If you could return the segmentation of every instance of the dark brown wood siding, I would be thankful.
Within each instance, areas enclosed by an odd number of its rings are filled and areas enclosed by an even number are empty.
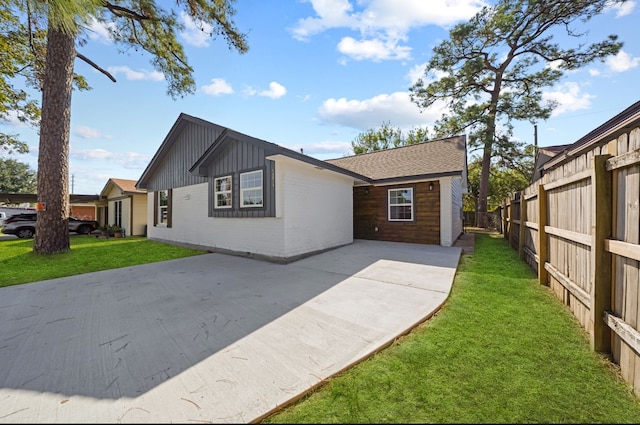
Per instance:
[[[354,218],[354,238],[361,239],[430,244],[440,244],[440,189],[438,180],[416,183],[385,186],[359,186],[353,188]],[[412,187],[414,192],[414,221],[410,222],[388,221],[388,189]],[[429,190],[429,183],[433,183],[433,190]]]

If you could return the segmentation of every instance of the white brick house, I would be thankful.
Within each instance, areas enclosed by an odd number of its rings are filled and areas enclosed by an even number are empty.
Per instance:
[[[287,262],[353,242],[354,237],[451,245],[462,232],[462,193],[466,188],[466,145],[463,137],[419,144],[453,150],[456,167],[434,173],[422,168],[418,174],[377,179],[357,170],[358,166],[342,163],[343,158],[330,161],[322,161],[282,147],[185,114],[181,113],[135,187],[148,190],[147,237],[153,239],[279,262]],[[367,210],[358,204],[358,190],[384,191],[385,199],[380,207],[392,215],[376,218],[381,221],[372,237],[359,231],[359,211]],[[428,155],[429,149],[401,148],[369,154],[369,158],[392,156],[404,149],[406,161],[415,156],[413,151]],[[420,227],[423,217],[427,226],[418,233],[429,233],[429,238],[407,236]],[[423,203],[424,188],[430,188],[427,198],[439,197],[432,207]],[[403,199],[404,204],[396,205],[399,195],[414,194],[414,199]],[[392,230],[404,227],[399,240]],[[393,206],[386,197],[389,193],[393,194]],[[425,208],[433,211],[427,215]]]

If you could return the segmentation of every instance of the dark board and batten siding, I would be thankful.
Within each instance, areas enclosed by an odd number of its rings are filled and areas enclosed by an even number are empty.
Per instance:
[[[354,187],[353,195],[354,211],[354,238],[361,239],[429,244],[440,245],[440,189],[438,181],[433,181],[433,191],[428,189],[429,182],[425,182],[387,186],[362,186]],[[412,187],[414,191],[414,208],[415,220],[411,222],[393,221],[388,221],[388,189]]]
[[[224,129],[223,127],[208,127],[189,122],[182,131],[178,138],[164,155],[161,167],[154,172],[147,185],[148,192],[188,186],[207,182],[207,178],[203,177],[197,176],[189,172],[194,163],[201,157],[206,150],[218,137]]]
[[[225,218],[236,217],[248,218],[275,217],[275,162],[266,158],[268,154],[262,146],[244,141],[235,141],[228,145],[224,151],[217,155],[209,167],[208,174],[209,185],[208,189],[209,195],[209,216]],[[240,208],[240,173],[257,170],[263,170],[263,207],[257,208]],[[215,187],[214,182],[216,178],[232,175],[232,209],[215,209]]]

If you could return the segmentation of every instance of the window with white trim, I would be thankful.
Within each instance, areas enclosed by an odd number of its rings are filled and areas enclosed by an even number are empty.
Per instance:
[[[215,202],[215,208],[232,208],[232,176],[226,176],[224,177],[217,178],[214,180]]]
[[[263,170],[257,170],[240,174],[240,208],[257,207],[263,207]]]
[[[168,194],[168,190],[159,190],[158,193],[158,206],[157,210],[158,212],[157,223],[166,225],[168,221],[168,200],[169,196]]]
[[[398,189],[388,189],[388,221],[413,221],[413,188],[402,188]]]
[[[116,201],[114,202],[115,210],[115,220],[114,224],[119,227],[122,227],[122,201]]]

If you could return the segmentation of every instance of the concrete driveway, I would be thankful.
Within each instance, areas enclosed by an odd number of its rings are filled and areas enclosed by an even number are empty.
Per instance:
[[[433,314],[448,297],[461,253],[461,248],[358,240],[353,244],[285,265],[214,253],[188,258],[0,288],[0,423],[151,423],[188,422],[243,423],[256,422],[351,365],[371,355]]]

